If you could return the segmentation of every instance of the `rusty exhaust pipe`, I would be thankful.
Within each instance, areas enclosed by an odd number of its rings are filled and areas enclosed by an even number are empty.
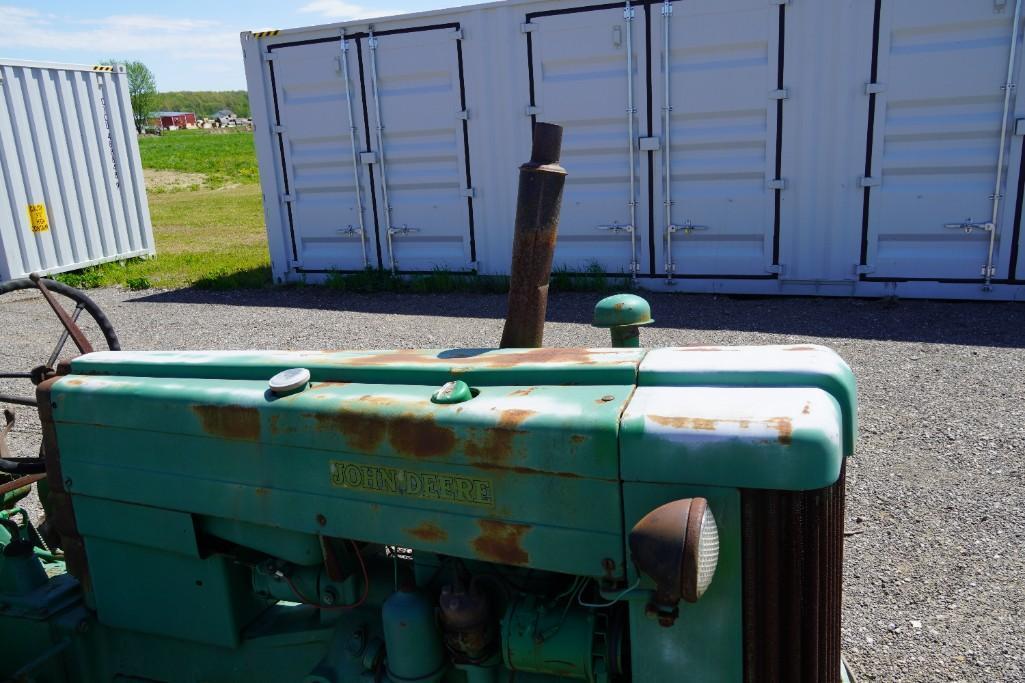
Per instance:
[[[542,346],[549,282],[556,240],[566,172],[559,164],[563,130],[561,126],[538,122],[533,129],[533,141],[530,161],[520,166],[516,216],[507,316],[500,346],[504,348],[529,348]]]

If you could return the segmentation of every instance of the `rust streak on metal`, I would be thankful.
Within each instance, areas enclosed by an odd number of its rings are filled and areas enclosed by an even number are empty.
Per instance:
[[[775,417],[766,421],[769,427],[777,431],[779,444],[790,445],[793,440],[793,426],[791,418],[787,417]]]
[[[476,555],[482,560],[510,565],[527,565],[530,560],[529,555],[522,546],[523,538],[532,530],[533,526],[486,519],[481,519],[477,521],[481,529],[481,535],[472,541],[472,547]]]
[[[561,472],[540,470],[519,466],[506,466],[485,462],[480,462],[472,464],[475,468],[500,474],[508,473],[512,473],[528,475],[537,475],[576,479],[582,478],[579,474],[568,472]]]
[[[671,417],[651,415],[650,419],[660,425],[672,428],[683,429],[690,429],[714,431],[718,428],[718,421],[713,419],[703,418],[679,417]]]
[[[455,433],[451,428],[439,426],[430,418],[419,418],[407,415],[403,415],[388,422],[389,442],[395,450],[401,454],[408,454],[420,458],[427,458],[436,457],[450,453],[454,448],[456,440]]]
[[[708,431],[715,431],[727,424],[735,424],[742,429],[746,429],[750,427],[752,420],[746,419],[719,419],[684,417],[676,416],[671,417],[650,415],[650,419],[657,424],[674,429],[685,429]],[[779,444],[788,445],[792,443],[793,426],[791,417],[776,417],[757,422],[777,432]],[[806,415],[810,410],[810,406],[806,404],[804,412]]]
[[[339,433],[345,437],[348,447],[359,452],[375,452],[385,438],[398,454],[420,458],[432,458],[450,453],[455,446],[456,440],[455,432],[450,428],[437,425],[430,414],[403,413],[392,416],[346,411],[342,412],[312,414],[319,430]]]
[[[39,481],[47,476],[45,472],[23,476],[0,485],[0,496],[30,485]]]
[[[785,351],[804,352],[809,352],[818,351],[819,349],[814,346],[806,345],[801,345],[797,346],[791,346],[784,349]]]
[[[811,410],[811,402],[809,401],[807,402],[806,402],[802,410],[802,414],[806,415],[810,414]]]
[[[723,347],[713,346],[689,346],[685,347],[681,347],[677,350],[688,352],[716,352],[723,351]]]
[[[406,530],[410,535],[420,540],[431,543],[440,543],[448,540],[448,534],[446,530],[436,524],[429,522],[424,522],[411,529]]]
[[[531,387],[529,388],[523,388],[512,391],[509,395],[512,396],[522,397],[529,396],[537,387]]]
[[[467,456],[493,463],[500,463],[512,458],[515,436],[526,433],[519,428],[524,421],[537,413],[536,411],[521,409],[507,409],[502,411],[496,426],[487,428],[482,439],[468,441],[464,446],[464,450]]]
[[[254,492],[257,497],[260,498],[266,497],[270,495],[270,489],[265,487],[257,487]]]
[[[260,440],[261,431],[260,416],[257,408],[231,405],[193,405],[192,409],[200,420],[204,431],[213,436],[228,439],[236,439],[252,441]]]
[[[570,442],[574,444],[579,444],[587,441],[587,437],[583,435],[575,434],[570,436]]]

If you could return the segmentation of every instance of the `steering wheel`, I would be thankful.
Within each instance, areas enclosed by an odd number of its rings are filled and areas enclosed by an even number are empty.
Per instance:
[[[22,372],[0,372],[0,380],[28,380],[35,386],[56,374],[56,366],[70,338],[81,354],[93,352],[94,348],[78,325],[83,312],[92,318],[103,337],[103,341],[109,350],[120,351],[120,343],[110,321],[97,304],[81,291],[57,281],[43,278],[34,273],[28,278],[0,282],[0,296],[26,290],[38,291],[59,319],[63,328],[49,357],[41,364]],[[12,457],[5,437],[13,430],[15,415],[13,410],[4,407],[3,414],[4,420],[0,427],[0,471],[16,475],[40,474],[46,471],[43,457]],[[37,407],[34,395],[22,396],[0,393],[0,404],[8,404]],[[69,314],[65,300],[69,300],[74,307]]]

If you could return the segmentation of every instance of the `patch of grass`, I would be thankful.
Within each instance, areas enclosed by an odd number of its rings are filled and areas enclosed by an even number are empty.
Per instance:
[[[327,287],[341,292],[364,293],[390,292],[427,294],[460,292],[479,293],[507,293],[509,286],[509,277],[482,275],[474,273],[456,272],[437,269],[428,274],[392,276],[387,270],[368,269],[364,271],[348,274],[330,273],[325,283]],[[602,273],[600,264],[591,264],[585,274],[572,273],[563,268],[553,272],[550,287],[552,291],[573,292],[598,292],[621,291],[630,289],[630,282],[628,277],[608,277]]]
[[[572,271],[565,265],[558,266],[553,270],[550,282],[550,290],[554,292],[604,292],[628,290],[632,288],[630,279],[628,275],[610,276],[606,275],[604,266],[596,261],[592,261],[587,265],[582,273]]]
[[[188,173],[200,173],[206,176],[206,187],[216,188],[230,183],[249,184],[258,182],[259,178],[252,132],[232,129],[210,130],[194,130],[168,131],[159,136],[140,136],[139,143],[143,166],[148,169],[167,170]]]
[[[101,265],[57,276],[62,281],[73,286],[85,288],[118,285],[131,289],[197,286],[215,289],[256,288],[268,285],[271,280],[270,268],[259,186],[250,184],[225,189],[167,193],[150,196],[149,201],[158,256],[151,259],[137,259]]]

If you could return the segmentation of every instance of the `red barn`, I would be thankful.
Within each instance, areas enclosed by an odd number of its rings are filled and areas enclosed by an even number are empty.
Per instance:
[[[196,125],[196,117],[194,112],[154,112],[153,117],[159,121],[159,127],[166,130],[181,129]]]

